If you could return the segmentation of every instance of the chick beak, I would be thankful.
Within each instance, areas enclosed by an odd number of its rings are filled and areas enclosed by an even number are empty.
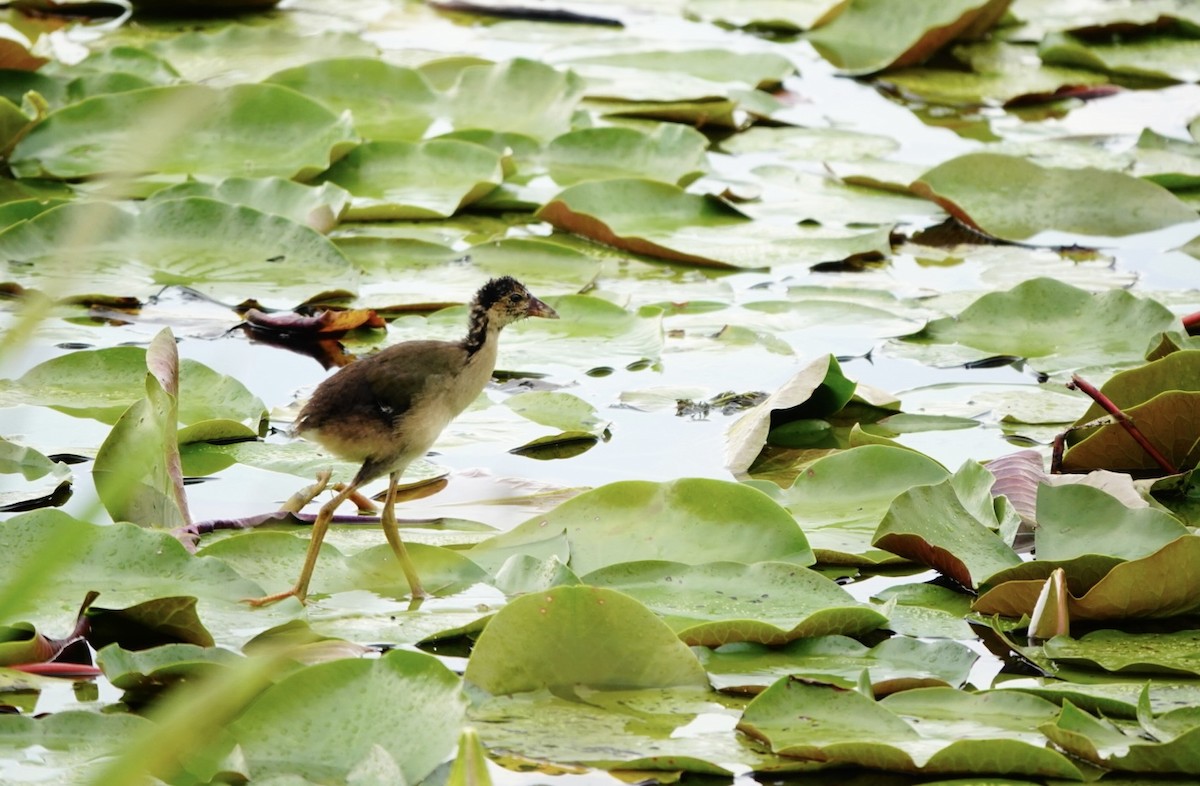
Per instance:
[[[539,317],[551,319],[557,319],[560,317],[554,309],[536,297],[531,297],[527,304],[526,315],[530,317]]]

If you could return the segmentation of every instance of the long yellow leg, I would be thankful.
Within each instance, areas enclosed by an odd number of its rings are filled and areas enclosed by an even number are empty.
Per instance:
[[[306,600],[308,587],[317,561],[321,546],[331,520],[337,508],[356,491],[360,484],[356,482],[347,486],[321,508],[312,527],[310,542],[306,555],[305,562],[296,584],[291,588],[285,591],[255,599],[245,599],[251,606],[260,607],[294,596],[303,604]]]
[[[394,510],[397,486],[401,473],[394,470],[389,476],[389,484],[383,511],[381,515],[381,523],[386,538],[397,558],[409,584],[411,594],[413,599],[431,597],[429,593],[423,588],[412,560],[400,536],[398,525]]]

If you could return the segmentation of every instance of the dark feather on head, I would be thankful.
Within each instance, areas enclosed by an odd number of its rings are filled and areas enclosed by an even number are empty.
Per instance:
[[[489,308],[506,296],[514,292],[526,293],[525,287],[521,283],[511,276],[505,276],[498,278],[493,278],[477,291],[475,302],[484,308]]]

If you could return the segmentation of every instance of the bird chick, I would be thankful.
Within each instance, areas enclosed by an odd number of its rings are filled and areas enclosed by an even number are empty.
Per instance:
[[[509,275],[491,280],[478,290],[471,304],[467,335],[460,341],[413,340],[397,344],[344,367],[320,384],[297,418],[296,433],[318,443],[340,458],[362,464],[352,481],[321,508],[314,523],[305,562],[295,586],[286,591],[247,601],[257,607],[293,596],[304,602],[322,542],[336,508],[365,484],[385,475],[390,479],[381,517],[382,529],[403,570],[413,598],[428,597],[402,541],[394,511],[397,482],[410,462],[425,455],[445,427],[480,395],[495,370],[501,328],[527,317],[559,318],[556,312]]]

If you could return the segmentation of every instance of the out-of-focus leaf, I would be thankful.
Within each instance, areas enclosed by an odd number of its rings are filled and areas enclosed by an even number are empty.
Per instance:
[[[335,227],[349,205],[350,195],[338,186],[328,183],[318,187],[308,186],[281,178],[266,178],[258,179],[230,177],[216,183],[194,182],[184,183],[155,192],[147,202],[152,203],[169,199],[195,196],[212,198],[232,204],[243,205],[267,214],[285,217],[325,234]]]
[[[141,649],[174,643],[190,644],[205,647],[213,647],[214,639],[198,617],[197,599],[193,596],[158,597],[123,609],[109,609],[94,605],[87,610],[86,615],[91,629],[88,635],[89,643],[97,650],[111,643],[116,643],[127,649]]]
[[[394,649],[377,660],[346,659],[310,666],[288,675],[259,695],[229,728],[243,752],[249,774],[256,780],[286,775],[299,776],[310,781],[344,780],[369,757],[383,757],[400,782],[415,783],[423,779],[454,750],[466,705],[459,678],[431,655]],[[373,722],[358,721],[368,709]],[[331,724],[340,731],[336,734],[326,733]]]
[[[347,151],[356,141],[347,118],[339,118],[315,101],[276,85],[245,84],[222,89],[194,84],[156,87],[90,98],[52,113],[19,143],[10,160],[15,173],[22,177],[45,176],[67,179],[107,175],[189,175],[303,178],[314,176]]]
[[[265,307],[290,307],[334,288],[355,289],[357,273],[330,240],[308,227],[279,216],[204,197],[188,197],[152,203],[135,215],[108,202],[67,203],[0,232],[0,252],[7,261],[6,279],[57,298],[88,299],[99,295],[148,299],[169,286],[187,286],[213,298],[241,302],[250,292]]]
[[[1115,75],[1160,81],[1194,82],[1200,79],[1200,42],[1194,38],[1157,35],[1138,37],[1111,43],[1090,43],[1069,34],[1059,33],[1047,36],[1039,47],[1039,55],[1045,63],[1084,68]]]

